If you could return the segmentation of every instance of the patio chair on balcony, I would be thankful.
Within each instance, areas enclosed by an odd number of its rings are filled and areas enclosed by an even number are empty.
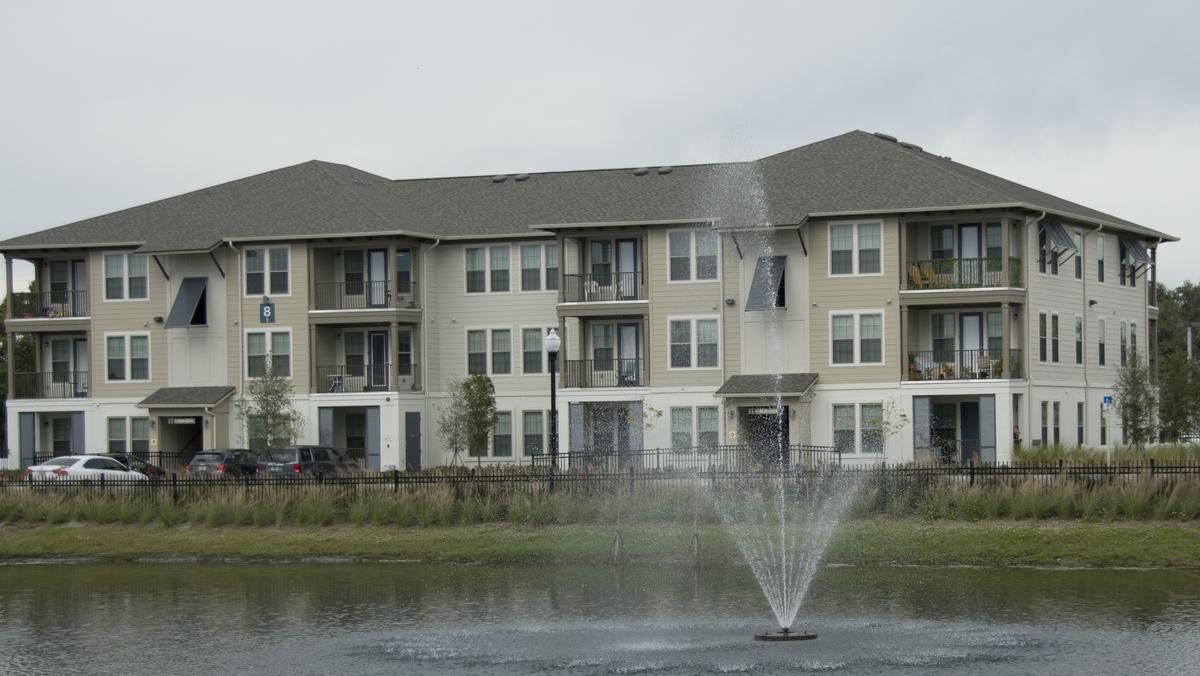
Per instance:
[[[908,266],[908,274],[911,287],[915,289],[919,289],[924,287],[924,282],[920,268],[914,263],[910,263]]]
[[[329,374],[329,381],[330,383],[328,392],[332,393],[337,393],[344,392],[344,377],[340,374]]]

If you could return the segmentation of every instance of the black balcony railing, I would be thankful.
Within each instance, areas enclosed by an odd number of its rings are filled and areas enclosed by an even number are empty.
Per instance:
[[[1006,283],[1002,268],[1002,259],[998,257],[985,257],[983,258],[949,258],[912,261],[908,263],[907,274],[907,289],[950,289],[1021,286],[1021,258],[1009,257],[1009,276]]]
[[[618,272],[606,274],[564,274],[564,299],[568,302],[595,302],[645,300],[646,294],[642,272]]]
[[[590,388],[637,387],[646,385],[643,359],[625,359],[614,358],[605,360],[564,360],[562,366],[561,387]]]
[[[1001,357],[1001,353],[978,350],[939,350],[913,351],[908,353],[906,380],[915,381],[960,380],[995,378],[1002,378],[1005,365]],[[1009,378],[1021,378],[1021,349],[1011,349],[1008,366]]]
[[[390,390],[391,380],[391,364],[386,363],[380,364],[374,364],[323,366],[317,366],[313,383],[314,393],[358,393]]]
[[[378,281],[348,282],[319,282],[315,284],[314,308],[318,310],[353,310],[387,308],[417,308],[416,282],[406,281],[394,287],[389,280]]]
[[[28,292],[13,292],[12,297],[12,317],[16,319],[35,318],[88,317],[88,292],[84,290],[62,290],[36,293]]]
[[[81,398],[89,396],[89,374],[85,371],[53,371],[51,372],[30,372],[13,374],[13,398],[18,399]]]

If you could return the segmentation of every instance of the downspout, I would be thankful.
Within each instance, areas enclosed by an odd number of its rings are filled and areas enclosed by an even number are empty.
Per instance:
[[[244,274],[242,256],[232,241],[227,241],[228,246],[234,253],[237,260],[237,276],[236,289],[238,301],[238,316],[235,324],[237,328],[235,344],[237,345],[238,359],[238,388],[237,395],[240,400],[245,390],[245,378],[244,359],[242,353],[243,348],[242,337],[244,333],[244,328],[241,324],[244,317],[243,303],[244,299],[244,292],[242,288],[244,281]]]
[[[421,329],[421,351],[420,359],[426,363],[425,369],[422,373],[422,386],[425,392],[424,401],[429,402],[429,380],[427,376],[429,369],[427,346],[428,342],[428,320],[429,304],[425,302],[428,297],[429,289],[427,281],[428,277],[427,272],[428,266],[426,258],[433,249],[440,245],[441,239],[437,238],[432,246],[428,247],[422,255],[421,264],[421,284],[424,294],[421,305],[423,312],[423,319]],[[423,415],[423,422],[427,416]]]

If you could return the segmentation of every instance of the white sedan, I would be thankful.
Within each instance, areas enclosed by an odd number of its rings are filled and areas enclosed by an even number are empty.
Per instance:
[[[36,479],[93,479],[148,480],[147,476],[139,472],[131,471],[119,462],[110,458],[94,455],[74,455],[53,458],[37,465],[26,468],[25,477]]]

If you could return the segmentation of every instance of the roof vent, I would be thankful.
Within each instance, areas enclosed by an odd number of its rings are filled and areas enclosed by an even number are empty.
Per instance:
[[[669,166],[662,166],[657,169],[657,173],[661,175],[669,174],[673,171],[673,167]]]
[[[507,179],[507,175],[494,175],[491,180],[495,183],[499,183],[503,182]]]
[[[902,147],[919,152],[923,151],[922,147],[915,144],[900,141],[899,143]]]
[[[881,132],[874,132],[873,135],[878,138],[889,141],[893,142],[897,142],[899,140],[895,137]]]
[[[513,176],[514,180],[519,182],[528,180],[530,176],[526,173],[520,173]]]
[[[649,173],[649,167],[638,167],[633,170],[633,174],[639,176],[645,175]]]

